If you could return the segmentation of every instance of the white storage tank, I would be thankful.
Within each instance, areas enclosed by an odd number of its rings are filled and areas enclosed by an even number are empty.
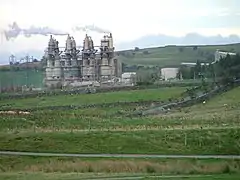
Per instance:
[[[89,38],[87,34],[86,34],[83,44],[83,48],[84,50],[88,50],[89,48]]]
[[[161,71],[161,75],[164,80],[173,79],[175,79],[176,78],[179,71],[179,68],[162,68]]]
[[[113,42],[112,33],[110,33],[109,40],[109,48],[112,49],[113,49]]]
[[[73,49],[76,49],[76,42],[74,38],[72,36],[72,44],[71,44]]]

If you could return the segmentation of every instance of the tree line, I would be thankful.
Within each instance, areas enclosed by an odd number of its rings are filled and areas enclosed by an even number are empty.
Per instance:
[[[215,80],[216,81],[220,81],[224,83],[232,81],[235,79],[239,79],[240,77],[240,55],[238,54],[234,56],[230,56],[229,53],[227,56],[214,63],[206,64],[202,65],[200,61],[198,59],[195,66],[191,67],[181,66],[179,69],[178,79],[180,76],[184,79],[198,79],[203,77],[207,78],[211,78]]]

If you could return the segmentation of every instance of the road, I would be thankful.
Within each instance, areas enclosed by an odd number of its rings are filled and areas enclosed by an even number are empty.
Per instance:
[[[0,151],[0,155],[22,156],[29,156],[48,157],[71,157],[90,158],[166,158],[177,159],[181,158],[188,159],[240,159],[240,155],[169,155],[149,154],[78,154],[58,153],[53,153],[33,152],[26,152],[8,151]]]

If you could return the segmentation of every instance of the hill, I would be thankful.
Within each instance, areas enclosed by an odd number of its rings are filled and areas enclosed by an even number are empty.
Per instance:
[[[224,37],[220,35],[210,36],[206,36],[196,33],[189,33],[184,36],[179,37],[166,35],[164,34],[160,34],[146,35],[135,40],[129,42],[125,42],[117,44],[116,43],[116,48],[119,49],[130,49],[134,47],[144,48],[149,47],[163,46],[170,45],[220,45],[238,43],[240,42],[240,37],[237,35],[232,34],[232,35],[225,37]]]
[[[181,62],[195,62],[199,60],[203,62],[210,62],[214,61],[214,54],[217,49],[224,51],[236,52],[240,52],[240,43],[236,44],[220,45],[206,45],[208,46],[200,45],[201,46],[196,45],[190,46],[179,46],[171,45],[163,47],[150,48],[140,49],[136,48],[135,50],[120,51],[119,53],[119,57],[124,63],[134,65],[156,65],[162,67],[172,67],[179,66]]]

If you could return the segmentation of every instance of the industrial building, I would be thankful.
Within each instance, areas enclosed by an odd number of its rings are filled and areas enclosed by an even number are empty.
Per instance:
[[[215,53],[215,61],[212,63],[214,63],[218,62],[221,58],[225,58],[227,55],[234,56],[236,55],[236,53],[230,52],[224,52],[217,49]]]
[[[121,81],[122,82],[126,84],[130,84],[134,85],[134,84],[136,81],[137,76],[136,78],[137,75],[136,72],[126,72],[122,74]]]
[[[163,80],[165,80],[176,79],[177,77],[178,71],[179,73],[179,68],[162,68],[161,71],[161,76]]]
[[[183,62],[182,61],[181,66],[192,67],[194,67],[198,64],[196,63]],[[201,66],[207,66],[210,64],[208,63],[200,63]]]
[[[122,71],[122,63],[116,58],[114,50],[113,42],[113,38],[111,33],[107,34],[109,35],[104,35],[103,39],[101,39],[100,46],[94,46],[94,43],[91,37],[86,34],[86,36],[83,42],[83,46],[77,47],[74,38],[68,35],[65,48],[62,52],[58,45],[58,41],[51,36],[49,41],[47,50],[45,56],[47,60],[45,80],[45,86],[54,88],[65,87],[75,84],[87,84],[81,82],[89,82],[89,84],[96,82],[103,83],[113,79],[121,77]]]

